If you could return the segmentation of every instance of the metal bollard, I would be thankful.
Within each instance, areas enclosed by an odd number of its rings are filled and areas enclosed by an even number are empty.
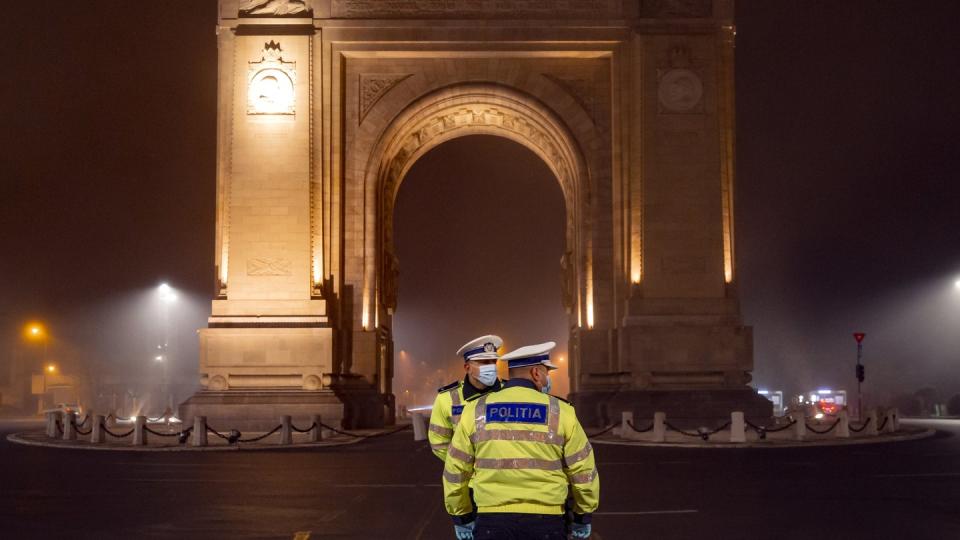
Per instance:
[[[320,442],[322,439],[322,420],[320,415],[312,415],[312,426],[310,433],[310,442]]]
[[[666,427],[665,424],[666,414],[663,412],[655,412],[653,423],[653,433],[652,442],[665,442]]]
[[[63,440],[68,441],[75,441],[77,438],[77,434],[76,411],[71,411],[66,413],[65,412],[63,424]]]
[[[896,431],[896,422],[894,409],[888,409],[886,413],[886,421],[885,425],[884,432],[888,433],[892,433]]]
[[[744,413],[740,411],[735,411],[731,413],[730,442],[739,443],[746,443],[746,427]]]
[[[414,441],[421,441],[427,439],[427,421],[426,416],[419,412],[415,412],[412,416],[414,432]]]
[[[147,445],[147,435],[145,430],[146,422],[146,416],[142,415],[138,415],[135,419],[134,431],[132,444],[135,446]]]
[[[191,441],[192,446],[201,447],[207,446],[208,442],[207,431],[207,418],[204,416],[195,416],[194,419]]]
[[[46,412],[46,432],[47,436],[53,438],[57,438],[59,435],[57,428],[57,422],[61,414],[57,411]]]
[[[289,415],[282,415],[281,418],[281,434],[279,444],[282,445],[288,445],[292,444],[292,428],[291,430],[292,417]]]
[[[851,434],[849,427],[849,415],[848,410],[844,409],[839,412],[839,423],[836,430],[836,438],[849,438]]]
[[[104,442],[104,435],[103,426],[105,419],[104,415],[98,415],[93,415],[93,422],[91,429],[90,442],[99,444]]]
[[[878,435],[878,414],[876,409],[870,409],[868,412],[868,424],[864,432],[866,436],[874,436]]]
[[[806,427],[806,418],[801,414],[803,413],[798,413],[796,417],[794,417],[795,422],[794,427],[794,436],[795,440],[801,441],[805,440],[807,428]]]

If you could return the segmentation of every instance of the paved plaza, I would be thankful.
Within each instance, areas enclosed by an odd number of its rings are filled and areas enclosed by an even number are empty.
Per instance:
[[[8,422],[0,423],[3,485],[0,495],[0,516],[4,538],[289,538],[418,539],[451,539],[453,530],[441,506],[440,462],[407,431],[342,447],[249,452],[100,452],[32,447],[12,444],[4,438],[11,432],[42,428],[40,423]],[[723,449],[658,448],[594,445],[601,477],[601,508],[595,518],[594,539],[732,539],[887,538],[942,539],[960,536],[960,420],[920,422],[939,431],[935,437],[919,441],[823,448]]]

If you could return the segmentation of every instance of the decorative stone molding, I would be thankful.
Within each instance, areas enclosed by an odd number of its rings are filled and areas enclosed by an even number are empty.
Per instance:
[[[269,115],[273,114],[290,115],[295,114],[295,103],[296,63],[286,61],[281,57],[282,51],[279,43],[272,40],[265,44],[259,61],[248,62],[248,104],[247,113],[251,115]]]
[[[271,257],[263,257],[259,258],[252,258],[247,261],[247,275],[252,276],[287,276],[291,275],[292,262],[288,259]]]
[[[567,78],[545,73],[541,75],[546,78],[561,88],[573,98],[588,115],[592,121],[596,124],[603,119],[598,118],[597,103],[593,81],[581,78]]]
[[[360,74],[359,79],[359,118],[358,123],[362,123],[367,114],[381,98],[402,81],[413,75],[411,74]]]
[[[622,0],[512,0],[508,2],[500,0],[402,0],[389,2],[382,0],[332,0],[331,13],[333,18],[428,18],[447,17],[470,18],[607,18],[617,18],[623,15]]]
[[[303,390],[313,391],[321,389],[321,380],[319,376],[313,375],[309,375],[303,378]]]
[[[239,17],[282,17],[299,16],[306,17],[312,15],[312,11],[305,0],[248,0],[239,7]]]
[[[208,389],[214,391],[220,391],[227,390],[229,387],[226,378],[220,375],[215,375],[209,379],[209,382],[207,386]]]
[[[712,0],[641,0],[640,15],[645,18],[704,18],[712,16]]]
[[[396,306],[396,278],[400,265],[393,255],[393,213],[400,182],[416,160],[431,149],[451,139],[472,134],[485,134],[501,136],[522,144],[540,157],[553,172],[561,186],[567,210],[566,237],[570,252],[566,257],[565,275],[567,291],[565,301],[573,309],[581,305],[580,288],[584,277],[581,235],[588,235],[589,225],[580,217],[589,211],[589,176],[577,143],[562,122],[527,96],[513,94],[511,90],[493,85],[475,84],[443,89],[439,95],[427,96],[404,112],[393,122],[394,128],[386,133],[372,153],[367,175],[367,204],[377,209],[377,236],[366,236],[369,252],[378,254],[364,262],[365,289],[376,290],[379,305],[390,311]],[[376,308],[371,300],[370,311]]]
[[[658,70],[658,97],[659,109],[661,113],[698,113],[703,112],[703,84],[699,75],[691,69],[680,69]]]
[[[701,70],[696,67],[689,47],[684,44],[674,45],[668,52],[666,66],[657,70],[658,80],[658,108],[660,113],[673,114],[695,114],[703,112],[703,97],[704,91]]]

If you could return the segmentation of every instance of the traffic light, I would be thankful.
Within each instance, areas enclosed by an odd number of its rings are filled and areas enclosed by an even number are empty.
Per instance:
[[[863,382],[865,377],[865,369],[863,365],[859,364],[857,365],[856,366],[856,375],[857,379],[859,382]]]

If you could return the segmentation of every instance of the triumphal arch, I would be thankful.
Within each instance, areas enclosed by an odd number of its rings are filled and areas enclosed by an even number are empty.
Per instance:
[[[392,316],[397,305],[398,262],[393,249],[392,215],[398,188],[413,163],[432,148],[458,137],[480,133],[508,138],[532,150],[551,168],[561,188],[566,206],[566,252],[556,269],[563,274],[563,300],[569,314],[572,399],[584,421],[600,425],[628,409],[643,415],[664,409],[673,417],[725,416],[734,408],[755,416],[769,415],[769,405],[746,387],[753,364],[751,328],[742,324],[737,297],[733,211],[734,185],[733,0],[220,0],[217,33],[219,56],[216,264],[217,292],[208,326],[201,331],[201,391],[183,405],[185,416],[200,413],[249,421],[318,412],[354,428],[392,420]]]

